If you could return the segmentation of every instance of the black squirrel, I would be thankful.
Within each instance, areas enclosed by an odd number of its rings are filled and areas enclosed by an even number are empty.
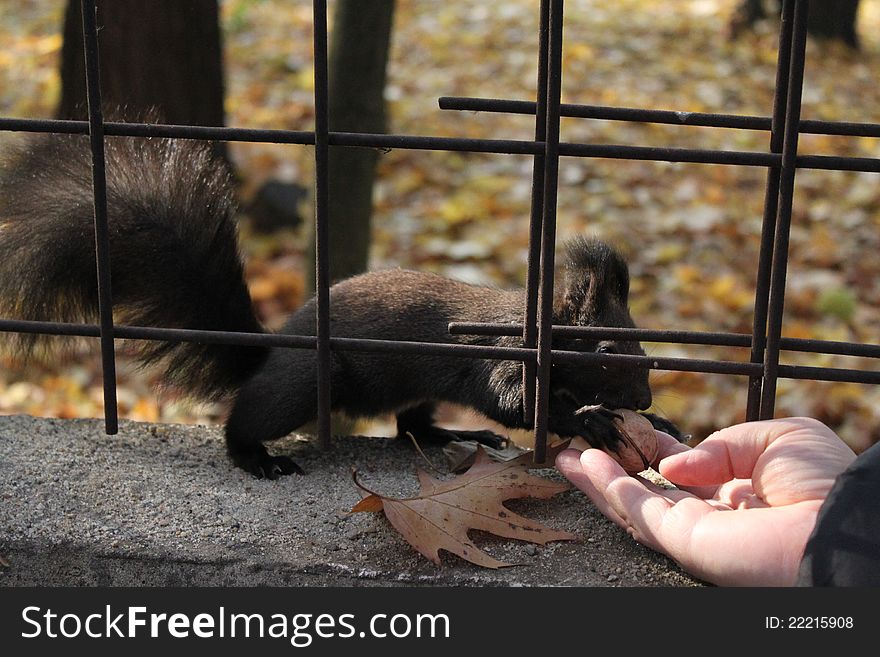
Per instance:
[[[235,221],[234,188],[227,167],[214,158],[207,143],[187,140],[108,137],[105,148],[114,320],[123,324],[230,331],[265,332],[254,311],[244,277]],[[45,321],[93,321],[98,313],[90,158],[87,136],[39,136],[7,155],[0,170],[0,316]],[[313,350],[148,341],[136,344],[141,363],[162,365],[165,381],[195,398],[214,399],[235,395],[225,430],[228,452],[237,465],[258,476],[270,478],[301,471],[289,457],[269,455],[263,443],[286,435],[316,417],[316,354]],[[508,428],[523,428],[522,363],[424,355],[332,352],[332,408],[356,417],[396,412],[400,436],[410,432],[417,438],[452,437],[433,423],[434,403],[448,400],[477,410]],[[367,273],[336,283],[330,290],[332,336],[521,347],[521,338],[450,335],[446,327],[451,321],[521,323],[524,312],[524,292],[475,286],[427,273],[399,269]],[[652,401],[646,369],[560,364],[552,367],[549,430],[561,436],[583,436],[593,444],[615,446],[618,439],[605,413],[575,414],[580,407],[647,409]],[[617,251],[601,241],[577,238],[568,245],[564,279],[555,304],[554,324],[634,327],[628,308],[629,275],[626,263]],[[637,342],[554,338],[554,349],[644,354]],[[290,317],[281,333],[315,336],[315,303],[312,299]],[[20,333],[14,339],[14,351],[25,356],[55,338]],[[650,416],[660,429],[673,430],[668,421]]]

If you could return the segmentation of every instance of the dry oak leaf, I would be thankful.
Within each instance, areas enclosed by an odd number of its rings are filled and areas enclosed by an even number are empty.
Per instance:
[[[478,548],[468,537],[469,530],[481,530],[500,536],[541,544],[563,540],[577,540],[573,534],[552,529],[515,513],[503,506],[505,500],[529,497],[545,499],[569,489],[568,485],[528,473],[534,466],[531,451],[504,462],[493,461],[480,447],[474,463],[465,473],[448,480],[438,480],[419,469],[418,475],[421,486],[419,496],[403,499],[387,498],[371,491],[359,483],[355,474],[355,484],[368,495],[350,510],[356,512],[376,512],[383,510],[390,523],[417,551],[440,566],[440,550],[449,551],[479,566],[497,568],[514,565],[495,559]]]

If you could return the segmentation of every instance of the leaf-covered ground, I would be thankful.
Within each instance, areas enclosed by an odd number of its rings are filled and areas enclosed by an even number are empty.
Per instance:
[[[643,327],[750,332],[766,170],[748,167],[564,158],[560,169],[559,237],[590,233],[616,242],[632,263],[632,314]],[[776,54],[776,24],[771,20],[733,42],[726,37],[727,25],[738,0],[676,0],[673,5],[645,0],[569,0],[566,4],[563,93],[565,102],[763,115],[771,113]],[[396,150],[383,155],[377,193],[372,267],[408,266],[501,286],[520,285],[524,281],[531,163],[527,157]],[[505,2],[398,0],[387,96],[394,133],[531,139],[534,125],[529,117],[439,111],[436,98],[445,94],[530,99],[534,97],[538,2],[511,0]],[[880,340],[880,182],[877,174],[800,170],[797,177],[786,301],[784,335],[876,343]],[[228,124],[233,126],[308,129],[312,127],[311,3],[291,0],[227,0],[222,3],[226,45]],[[56,70],[62,0],[0,1],[0,113],[5,116],[50,116],[59,88]],[[859,22],[864,51],[855,54],[835,45],[809,43],[803,109],[804,118],[880,122],[880,1],[863,0]],[[66,416],[101,415],[102,405],[99,359],[85,348],[64,368],[5,363],[0,379],[0,411]],[[858,450],[880,438],[880,386],[780,380],[777,414],[809,414],[828,422]],[[655,371],[656,409],[699,437],[744,417],[746,389],[744,378]],[[249,235],[244,222],[250,284],[266,322],[273,326],[302,301],[303,235],[293,231],[270,239]],[[565,119],[562,128],[563,141],[764,151],[769,146],[767,133]],[[244,200],[267,178],[312,184],[312,151],[306,147],[236,144],[231,150],[242,177]],[[168,392],[157,397],[146,374],[135,372],[122,360],[119,377],[121,413],[129,418],[218,422],[223,407],[187,407]],[[802,135],[800,152],[880,157],[878,140]],[[649,344],[649,354],[746,360],[747,351]],[[786,363],[877,369],[876,360],[784,353]]]

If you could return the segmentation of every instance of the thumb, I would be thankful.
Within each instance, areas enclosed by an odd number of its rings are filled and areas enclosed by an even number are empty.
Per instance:
[[[744,423],[722,429],[711,435],[691,450],[667,457],[658,464],[659,472],[671,482],[685,486],[718,485],[736,478],[750,479],[757,462],[773,443],[786,436],[807,432],[812,433],[821,430],[831,433],[826,427],[817,421],[807,418],[787,418]]]

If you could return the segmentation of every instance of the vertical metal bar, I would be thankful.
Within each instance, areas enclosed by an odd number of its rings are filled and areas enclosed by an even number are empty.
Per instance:
[[[545,461],[549,410],[552,334],[553,289],[554,277],[558,171],[559,157],[560,109],[562,68],[563,0],[550,0],[550,13],[548,47],[548,79],[545,91],[547,112],[546,121],[544,183],[544,209],[542,227],[538,314],[537,375],[535,413],[535,441],[534,462],[539,463]]]
[[[331,373],[329,291],[330,284],[329,259],[328,188],[329,134],[327,0],[314,0],[313,8],[315,130],[315,226],[316,270],[317,402],[317,424],[318,444],[323,450],[330,447]]]
[[[537,341],[537,315],[543,210],[545,205],[543,196],[545,158],[544,153],[534,156],[529,231],[529,243],[526,290],[526,306],[523,327],[523,346],[527,348],[535,348]],[[535,131],[535,141],[542,142],[546,139],[547,76],[549,29],[549,0],[541,0],[540,10],[539,45]],[[527,361],[523,366],[523,419],[526,426],[533,426],[535,417],[536,373],[536,363]]]
[[[107,209],[104,137],[96,11],[94,0],[82,0],[81,5],[83,25],[84,50],[89,118],[89,129],[92,165],[96,260],[103,385],[105,430],[107,434],[116,434],[118,430],[118,418],[112,304],[109,237]]]
[[[766,343],[767,319],[770,286],[771,264],[779,205],[781,167],[775,166],[768,170],[755,296],[755,302],[750,363],[763,363]],[[775,92],[771,128],[770,151],[774,153],[782,153],[784,135],[783,128],[787,107],[792,41],[792,31],[794,0],[784,0],[782,8]],[[760,413],[760,401],[763,377],[749,378],[748,396],[746,414],[747,421],[757,420]]]
[[[779,213],[776,229],[771,273],[766,350],[764,360],[764,374],[759,419],[773,418],[778,374],[780,344],[784,305],[784,296],[795,179],[802,91],[805,62],[806,28],[808,5],[807,0],[795,0],[787,106],[785,117],[783,147],[780,180]]]

